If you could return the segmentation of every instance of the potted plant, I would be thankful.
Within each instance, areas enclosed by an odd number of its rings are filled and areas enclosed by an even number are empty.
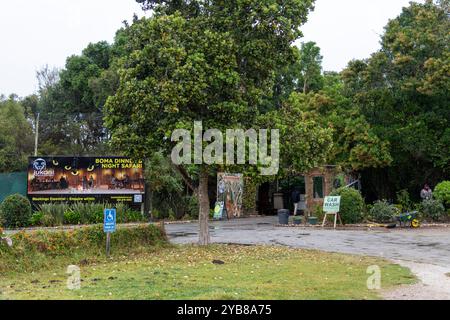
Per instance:
[[[308,220],[308,223],[311,225],[317,225],[319,220],[322,221],[325,214],[321,205],[317,205],[316,207],[315,205],[314,211],[310,213]]]
[[[310,216],[308,219],[308,223],[311,225],[317,225],[318,221],[318,217],[314,216]]]
[[[303,222],[303,217],[301,216],[294,216],[293,219],[294,225],[301,225]]]

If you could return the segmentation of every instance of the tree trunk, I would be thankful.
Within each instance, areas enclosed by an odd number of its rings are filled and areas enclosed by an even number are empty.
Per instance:
[[[209,223],[208,224],[210,209],[209,203],[208,186],[208,180],[209,176],[207,167],[202,167],[200,173],[199,185],[198,189],[199,209],[199,245],[204,246],[210,244]]]

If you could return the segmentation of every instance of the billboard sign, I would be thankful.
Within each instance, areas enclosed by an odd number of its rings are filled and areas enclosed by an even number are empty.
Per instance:
[[[238,174],[218,173],[217,186],[217,202],[223,203],[223,207],[224,211],[226,210],[229,219],[232,218],[241,217],[243,212],[242,211],[242,206],[244,186],[244,179],[242,174]]]
[[[122,202],[131,205],[141,205],[145,191],[144,172],[143,162],[124,157],[29,157],[27,193],[34,206],[44,203],[72,202],[104,202],[113,203]]]

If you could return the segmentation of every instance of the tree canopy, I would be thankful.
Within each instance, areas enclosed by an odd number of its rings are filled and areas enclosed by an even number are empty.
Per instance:
[[[12,96],[7,99],[0,97],[0,173],[5,172],[11,172],[23,170],[26,166],[27,162],[27,157],[32,152],[33,148],[32,130],[31,126],[25,117],[23,106],[19,102],[16,97]]]
[[[218,170],[242,171],[254,177],[259,173],[254,167],[206,166],[178,166],[176,175],[166,161],[174,145],[170,138],[175,129],[192,129],[194,121],[203,121],[203,129],[279,129],[281,134],[281,175],[303,173],[312,167],[324,164],[335,164],[347,171],[361,174],[366,199],[393,199],[397,191],[407,188],[416,195],[424,183],[435,184],[444,179],[450,179],[450,132],[449,125],[450,51],[449,0],[427,1],[422,4],[412,3],[397,17],[389,21],[381,38],[381,48],[367,59],[351,61],[341,73],[323,71],[321,50],[314,41],[293,45],[302,37],[301,28],[313,6],[314,0],[263,1],[255,0],[137,0],[145,10],[153,10],[150,18],[134,19],[118,31],[112,45],[104,41],[90,44],[78,55],[69,56],[61,70],[45,67],[38,72],[39,92],[22,99],[14,96],[0,100],[0,171],[24,169],[26,156],[33,151],[33,134],[40,114],[39,154],[95,155],[110,153],[148,158],[179,186],[181,179],[199,195],[203,194],[200,216],[204,223],[208,213],[207,178]]]
[[[428,1],[424,4],[413,3],[404,9],[400,16],[389,22],[381,39],[382,49],[372,55],[371,59],[352,61],[342,74],[345,84],[346,95],[356,104],[381,139],[390,143],[390,153],[394,161],[389,168],[381,171],[369,169],[366,173],[367,181],[380,197],[391,198],[395,191],[406,187],[418,194],[420,184],[427,183],[434,184],[449,175],[450,161],[448,150],[450,145],[450,110],[449,106],[450,70],[449,42],[450,44],[450,17],[442,5]]]
[[[174,145],[170,138],[175,129],[191,129],[195,121],[202,121],[205,129],[251,128],[254,124],[263,100],[269,95],[274,84],[276,70],[288,59],[293,59],[292,43],[301,35],[299,30],[312,6],[312,1],[306,0],[287,1],[282,4],[278,1],[252,1],[141,1],[146,7],[155,10],[153,18],[143,18],[130,26],[128,52],[119,69],[120,85],[116,94],[108,99],[106,107],[106,123],[112,134],[112,143],[131,155],[142,157],[159,149],[169,155]],[[208,183],[208,167],[203,164],[200,168],[199,185],[197,189],[200,205],[200,243],[205,244],[209,242],[207,222],[209,214]]]

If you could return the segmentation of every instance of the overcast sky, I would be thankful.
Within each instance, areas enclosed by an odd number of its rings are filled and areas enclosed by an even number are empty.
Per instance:
[[[37,86],[35,71],[47,64],[52,67],[63,67],[67,57],[73,54],[79,54],[88,43],[104,40],[112,41],[116,30],[120,28],[123,20],[131,20],[134,13],[142,15],[139,5],[133,0],[39,0],[28,1],[0,0],[0,93],[7,94],[14,93],[23,96],[36,92]],[[341,71],[352,58],[368,58],[371,53],[379,49],[379,36],[389,19],[399,15],[402,7],[408,5],[409,0],[316,0],[316,8],[309,18],[309,22],[302,28],[305,38],[301,41],[315,41],[321,47],[324,58],[324,70]]]

